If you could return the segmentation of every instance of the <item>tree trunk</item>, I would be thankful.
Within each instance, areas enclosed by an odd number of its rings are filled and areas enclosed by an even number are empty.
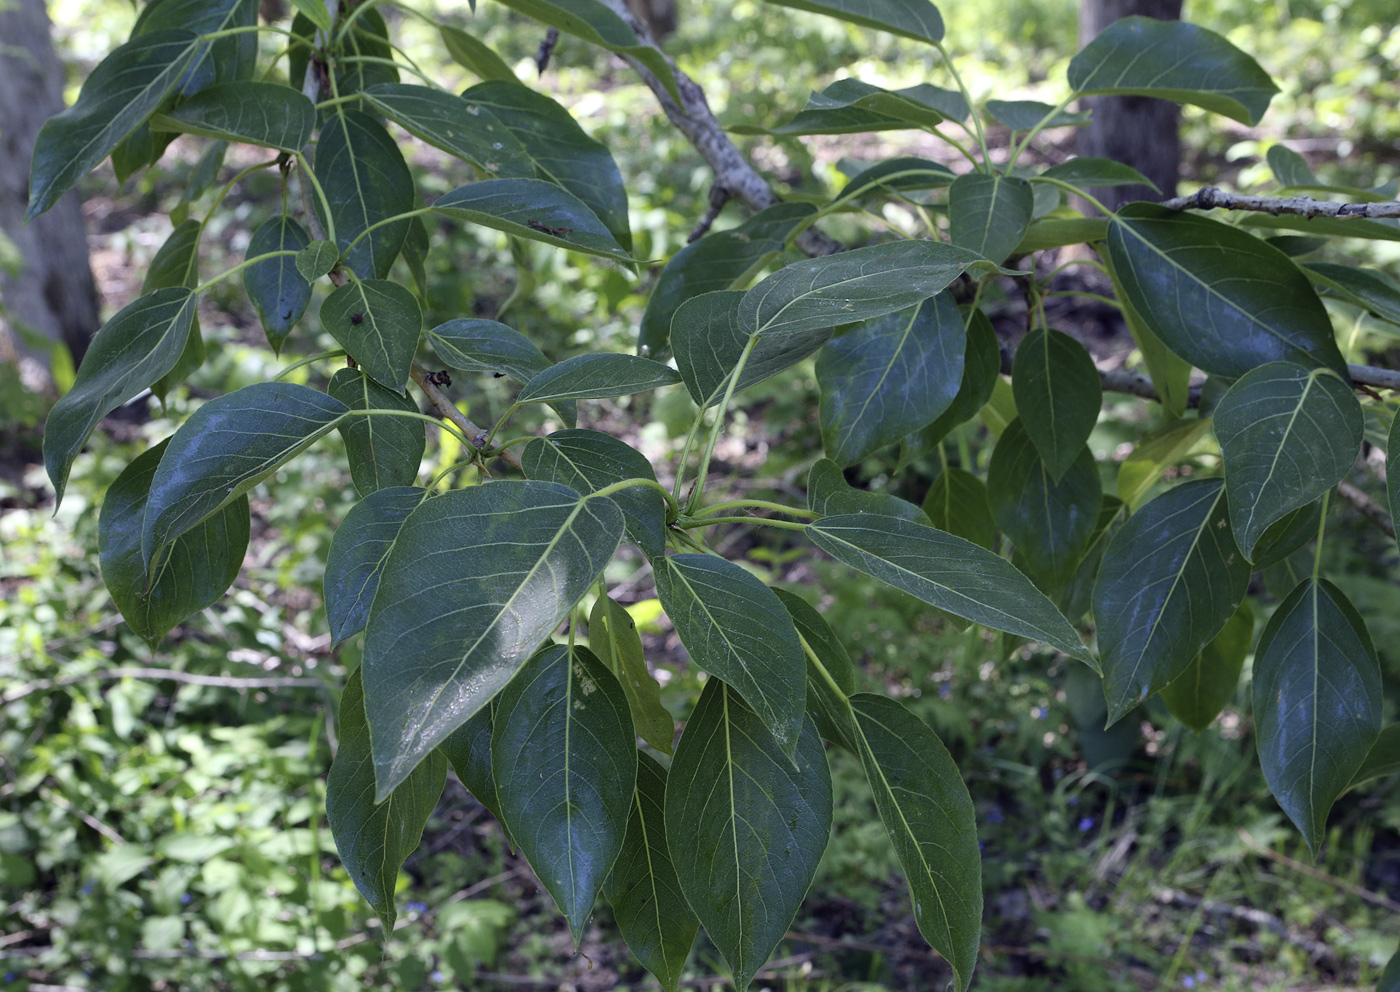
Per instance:
[[[17,248],[19,272],[0,271],[0,358],[20,359],[27,379],[47,371],[48,352],[28,345],[17,331],[20,326],[50,341],[64,343],[79,361],[98,325],[98,301],[90,266],[85,227],[76,195],[70,192],[46,213],[23,227],[19,224],[27,205],[30,158],[40,125],[63,108],[64,73],[52,46],[49,23],[43,0],[15,0],[0,6],[0,129],[0,230]]]
[[[1181,157],[1178,132],[1179,112],[1176,103],[1152,98],[1115,96],[1088,98],[1084,101],[1093,112],[1092,122],[1080,132],[1077,150],[1080,155],[1110,158],[1134,167],[1159,187],[1160,194],[1145,186],[1101,188],[1092,191],[1093,195],[1111,209],[1134,200],[1158,200],[1175,196]],[[1142,15],[1162,20],[1179,19],[1183,0],[1081,0],[1080,44],[1085,45],[1111,23],[1125,16]]]

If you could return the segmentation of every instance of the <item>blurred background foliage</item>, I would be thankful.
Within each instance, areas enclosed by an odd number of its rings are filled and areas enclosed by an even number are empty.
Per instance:
[[[277,360],[236,285],[210,291],[200,312],[210,358],[186,389],[92,437],[56,518],[36,452],[42,405],[0,384],[0,988],[138,990],[482,989],[656,987],[621,948],[608,909],[600,905],[579,956],[553,906],[482,807],[453,782],[402,877],[400,928],[382,940],[334,852],[320,815],[339,688],[358,645],[331,650],[318,586],[331,531],[355,500],[337,437],[329,438],[253,493],[254,544],[233,592],[180,628],[153,657],[116,617],[96,569],[96,511],[102,492],[136,451],[165,436],[203,399],[273,375],[280,366],[331,346],[310,317]],[[1155,704],[1106,733],[1096,688],[1063,660],[946,621],[908,598],[814,557],[776,532],[731,532],[723,552],[817,603],[859,661],[866,685],[903,697],[946,741],[970,783],[983,839],[988,904],[978,989],[1321,989],[1372,984],[1400,934],[1400,790],[1387,781],[1339,802],[1326,851],[1314,868],[1265,789],[1255,759],[1244,695],[1205,733],[1186,731]],[[1185,17],[1219,31],[1256,56],[1284,90],[1258,130],[1185,112],[1186,180],[1253,189],[1270,182],[1262,154],[1278,140],[1303,153],[1323,181],[1369,187],[1400,177],[1400,34],[1393,0],[1188,0]],[[413,7],[485,38],[527,82],[557,96],[616,157],[629,190],[638,257],[668,259],[704,211],[710,174],[624,64],[566,37],[541,81],[531,62],[543,30],[501,6],[415,0]],[[680,29],[666,47],[702,85],[721,121],[775,123],[801,107],[808,91],[847,75],[889,86],[948,81],[925,48],[755,0],[680,0]],[[833,840],[795,930],[761,983],[790,990],[932,989],[943,974],[916,934],[899,874],[857,762],[833,750],[837,809]],[[585,348],[631,349],[650,281],[546,247],[511,248],[493,232],[447,227],[432,232],[426,320],[504,315],[556,361]],[[1058,101],[1078,33],[1074,0],[984,0],[943,6],[949,47],[975,95]],[[160,164],[118,191],[105,165],[84,183],[95,273],[108,316],[131,299],[182,203],[201,216],[212,198],[199,179],[207,144],[182,137]],[[717,454],[734,487],[793,499],[819,446],[810,362],[749,392]],[[836,163],[904,154],[944,155],[926,140],[900,134],[740,141],[784,196],[829,195],[843,181]],[[1346,518],[1324,553],[1368,620],[1393,686],[1400,681],[1400,600],[1395,546]],[[136,11],[126,0],[56,0],[48,5],[72,87],[128,32]],[[638,621],[673,715],[683,720],[699,689],[639,569],[624,562],[609,578]],[[694,414],[685,392],[596,405],[588,424],[621,434],[663,465]],[[215,272],[241,259],[250,232],[280,204],[275,175],[254,173],[211,222],[202,269]],[[1111,402],[1091,444],[1109,482],[1128,445],[1155,424],[1141,403]],[[457,88],[476,81],[448,58],[424,21],[388,10],[396,38],[428,75]],[[495,421],[509,397],[490,377],[457,391],[474,420]],[[443,191],[468,178],[429,148],[410,144],[410,156]],[[959,464],[986,467],[976,421],[949,439]],[[1354,350],[1389,351],[1367,321],[1342,313]],[[1369,241],[1341,248],[1396,272],[1397,248]],[[723,970],[702,936],[690,963],[695,977]],[[899,494],[920,501],[932,469],[916,463]],[[836,218],[831,233],[856,242],[867,219]],[[888,486],[894,457],[873,460],[867,484]],[[1043,156],[1069,154],[1071,132],[1049,133]],[[432,472],[456,460],[450,444],[429,452]],[[320,385],[331,371],[308,366],[293,376]],[[1275,603],[1260,582],[1259,629]],[[717,227],[743,219],[730,204]]]

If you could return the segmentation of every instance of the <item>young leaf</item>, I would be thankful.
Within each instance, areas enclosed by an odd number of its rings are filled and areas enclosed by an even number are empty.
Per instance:
[[[1125,164],[1111,159],[1081,156],[1072,158],[1043,172],[1042,177],[1057,180],[1084,189],[1133,185],[1140,185],[1155,189],[1155,185],[1137,170]],[[1037,181],[1033,176],[1031,183]]]
[[[314,174],[325,192],[340,251],[349,250],[344,264],[361,279],[385,279],[402,248],[408,232],[408,219],[393,220],[369,231],[370,227],[414,209],[415,187],[399,147],[383,126],[363,111],[334,108],[320,132],[314,159]],[[323,227],[327,223],[318,197],[314,205]]]
[[[1043,102],[1029,100],[1009,101],[992,99],[985,102],[984,107],[988,115],[1015,132],[1028,131],[1039,126],[1046,118],[1050,118],[1043,126],[1047,128],[1084,125],[1088,123],[1091,115],[1087,112],[1070,112],[1062,109],[1050,116],[1056,108]]]
[[[1253,704],[1260,761],[1269,789],[1301,833],[1315,857],[1324,838],[1328,811],[1361,767],[1380,733],[1383,702],[1380,668],[1363,620],[1341,591],[1327,580],[1311,577],[1300,583],[1274,613],[1260,638],[1254,661]]]
[[[664,805],[667,771],[645,752],[639,752],[636,785],[623,848],[605,885],[605,894],[612,906],[621,935],[639,961],[655,976],[665,992],[677,992],[682,972],[698,930],[698,921],[684,898],[666,839]]]
[[[286,85],[248,80],[218,83],[203,89],[167,112],[155,114],[151,122],[152,130],[192,134],[213,139],[257,145],[291,154],[301,151],[310,141],[316,122],[316,110],[310,99]]]
[[[1217,479],[1186,482],[1153,499],[1127,520],[1105,551],[1094,590],[1093,603],[1110,725],[1132,710],[1139,702],[1179,677],[1235,613],[1247,590],[1251,566],[1237,548],[1230,529],[1225,486]]]
[[[662,704],[660,698],[660,685],[647,668],[642,644],[635,623],[625,608],[607,596],[599,596],[591,612],[589,620],[589,646],[617,676],[626,695],[637,733],[646,743],[667,755],[672,754],[675,726],[674,719]]]
[[[950,466],[943,469],[931,485],[922,506],[932,525],[987,549],[992,549],[995,538],[996,525],[991,512],[987,486],[975,476],[957,467]]]
[[[1115,496],[1105,494],[1093,535],[1076,571],[1059,599],[1060,608],[1066,617],[1076,622],[1082,619],[1090,609],[1093,590],[1104,552],[1128,515],[1125,505]],[[1101,699],[1097,706],[1106,713],[1106,706]],[[1095,696],[1101,696],[1101,685],[1095,687]]]
[[[1134,447],[1133,452],[1120,464],[1117,481],[1117,495],[1131,510],[1135,510],[1168,468],[1177,465],[1206,434],[1210,424],[1208,416],[1172,423],[1143,437]]]
[[[422,327],[422,313],[416,298],[399,283],[381,279],[351,281],[331,292],[322,303],[319,314],[322,327],[334,337],[371,377],[382,385],[403,396]]]
[[[144,34],[115,49],[90,73],[74,105],[46,122],[36,136],[31,168],[26,222],[50,209],[62,195],[108,155],[124,137],[146,121],[178,83],[201,46],[198,36],[188,30],[163,30]]]
[[[861,758],[879,812],[908,881],[919,932],[953,967],[955,988],[966,990],[976,963],[983,907],[981,869],[975,814],[970,795],[949,752],[935,733],[896,700],[863,692],[851,698]]]
[[[1098,369],[1082,344],[1062,331],[1038,328],[1025,336],[1017,349],[1012,379],[1013,395],[1024,427],[1052,480],[1058,481],[1080,457],[1097,422],[1102,402],[1102,391]]]
[[[806,662],[792,619],[773,591],[737,564],[712,555],[684,554],[654,560],[657,594],[683,645],[699,667],[732,686],[757,713],[776,742],[790,755],[798,748],[805,702]]]
[[[145,295],[160,289],[183,287],[192,290],[198,285],[198,255],[203,225],[193,220],[186,220],[175,227],[152,259],[143,280],[141,292]]]
[[[942,40],[944,28],[940,13],[931,0],[821,0],[771,0],[774,4],[826,15],[864,27],[886,31],[905,37],[935,45]]]
[[[1231,225],[1146,203],[1134,203],[1121,208],[1109,230],[1107,254],[1128,302],[1156,336],[1173,352],[1206,372],[1234,379],[1269,361],[1288,360],[1311,367],[1324,366],[1345,377],[1347,368],[1335,342],[1330,318],[1306,276],[1281,251]]]
[[[948,209],[951,240],[953,244],[976,252],[995,263],[1001,263],[1020,242],[1031,222],[1034,205],[1034,195],[1030,185],[1023,179],[980,173],[968,173],[957,178],[948,189]]]
[[[807,507],[822,516],[843,514],[870,513],[897,517],[928,525],[928,517],[920,508],[891,494],[874,492],[853,487],[846,480],[840,467],[831,459],[823,458],[815,462],[809,472],[807,492]]]
[[[806,707],[822,737],[856,753],[857,747],[847,698],[857,689],[855,669],[846,649],[830,626],[817,610],[797,595],[782,589],[774,589],[775,593],[792,618],[807,655],[807,688]]]
[[[1268,149],[1266,159],[1277,181],[1285,187],[1317,186],[1318,181],[1303,156],[1281,144],[1276,144]]]
[[[733,970],[736,988],[743,992],[788,929],[813,878],[828,839],[832,814],[831,780],[825,753],[813,721],[803,718],[795,752],[779,744],[763,721],[733,689],[714,677],[706,685],[679,742],[666,785],[664,814],[668,844],[682,892],[712,941]]]
[[[586,203],[567,190],[550,182],[529,178],[503,178],[475,182],[449,191],[432,204],[433,211],[455,219],[498,230],[510,235],[629,263],[633,260]]]
[[[539,373],[524,386],[517,398],[519,403],[618,397],[654,389],[681,381],[680,375],[674,370],[658,362],[632,355],[592,353],[569,359]]]
[[[186,288],[166,288],[141,297],[114,315],[94,336],[70,390],[53,406],[46,423],[43,441],[45,466],[56,491],[56,504],[61,503],[72,463],[97,424],[107,415],[161,378],[176,366],[190,336],[198,298]]]
[[[1100,249],[1099,256],[1104,263],[1129,332],[1142,354],[1144,363],[1162,405],[1173,417],[1182,418],[1189,404],[1192,364],[1169,349],[1134,307],[1114,267],[1112,254]],[[1097,240],[1107,240],[1107,227]]]
[[[534,163],[523,145],[490,110],[449,92],[415,84],[378,84],[364,92],[365,104],[401,126],[412,135],[477,167],[489,176],[512,177],[529,177],[534,175]]]
[[[521,455],[522,468],[527,478],[559,483],[586,494],[613,483],[639,478],[655,480],[654,470],[645,456],[625,443],[607,434],[590,430],[564,430],[527,442]],[[660,557],[665,551],[667,503],[661,493],[651,487],[637,486],[616,493],[611,497],[622,511],[627,523],[627,535],[651,558]]]
[[[248,491],[334,427],[348,411],[343,402],[309,387],[283,382],[261,382],[210,400],[194,412],[176,431],[151,483],[141,542],[143,560],[148,568],[158,550]]]
[[[1245,556],[1253,562],[1255,545],[1271,523],[1320,497],[1348,473],[1360,452],[1364,427],[1361,409],[1348,382],[1326,369],[1311,369],[1288,362],[1274,362],[1251,371],[1232,386],[1214,411],[1214,427],[1223,452],[1233,531]]]
[[[728,129],[739,134],[801,135],[862,133],[898,129],[933,128],[942,123],[947,115],[945,109],[965,112],[966,105],[960,94],[927,84],[921,84],[898,90],[887,90],[854,78],[834,82],[823,91],[811,93],[805,108],[784,124],[770,128],[745,124],[732,126]]]
[[[1176,20],[1168,21],[1133,15],[1113,22],[1071,60],[1068,69],[1069,86],[1079,95],[1116,94],[1154,97],[1192,104],[1251,126],[1258,123],[1278,89],[1257,62],[1218,34],[1194,24]]]
[[[888,194],[892,192],[931,189],[947,187],[956,179],[956,175],[944,164],[917,157],[900,157],[872,165],[852,177],[834,199],[835,203],[845,202],[876,193]],[[966,116],[966,104],[961,115],[950,115],[960,119]]]
[[[1067,584],[1092,539],[1102,503],[1102,489],[1097,462],[1088,448],[1081,445],[1077,459],[1056,481],[1033,445],[1023,419],[1018,418],[1008,425],[994,449],[987,477],[988,502],[994,519],[1027,564],[1027,573],[1043,587],[1058,591]]]
[[[492,770],[503,820],[539,878],[567,918],[577,944],[601,888],[622,847],[636,785],[637,749],[627,699],[616,677],[586,648],[554,643],[531,657],[500,695],[493,721]]]
[[[361,670],[352,671],[342,694],[337,731],[339,744],[326,784],[326,814],[342,863],[378,917],[385,934],[393,931],[397,913],[394,897],[399,870],[421,840],[422,832],[444,788],[447,763],[442,754],[432,754],[383,801],[374,802],[375,779]]]
[[[363,497],[384,488],[414,485],[426,447],[426,425],[417,419],[383,416],[356,415],[345,418],[338,427],[345,442],[352,481],[358,493]],[[350,410],[395,409],[417,414],[419,408],[411,399],[380,385],[359,369],[342,368],[336,372],[328,387],[328,394],[346,405]]]
[[[398,536],[404,520],[424,499],[426,491],[415,487],[394,487],[373,492],[354,505],[334,532],[327,555],[323,584],[325,607],[334,647],[364,629],[379,582],[384,563]]]
[[[189,617],[218,601],[237,578],[246,552],[250,530],[249,506],[245,495],[176,540],[158,560],[150,577],[141,556],[140,535],[150,484],[169,441],[163,441],[134,459],[109,487],[102,502],[98,524],[99,557],[103,580],[128,626],[154,650],[168,632]]]
[[[1400,284],[1384,272],[1375,269],[1318,262],[1312,262],[1302,268],[1330,291],[1326,295],[1343,299],[1365,309],[1374,316],[1389,323],[1400,325]]]
[[[468,790],[497,820],[505,830],[492,767],[492,743],[494,714],[499,704],[495,699],[481,709],[444,740],[438,749],[448,760],[459,779]]]
[[[913,522],[868,514],[855,514],[823,518],[805,528],[814,543],[840,561],[929,604],[988,627],[1038,640],[1094,666],[1093,657],[1072,628],[1051,602],[1025,576],[1004,559],[964,539]]]
[[[1400,724],[1393,723],[1384,727],[1348,786],[1348,790],[1355,788],[1379,778],[1388,777],[1400,772]]]
[[[254,305],[270,345],[277,354],[291,330],[304,314],[312,296],[310,280],[299,270],[300,255],[270,258],[254,263],[244,270],[243,281],[245,291]],[[245,259],[251,259],[274,251],[305,251],[311,243],[308,235],[297,221],[284,214],[271,218],[256,230],[249,241]]]
[[[816,373],[821,392],[820,416],[824,449],[838,465],[849,466],[933,421],[949,407],[960,388],[966,343],[963,317],[946,291],[903,311],[870,320],[827,344],[817,358]]]
[[[1254,615],[1247,598],[1222,629],[1188,665],[1184,672],[1161,690],[1161,697],[1170,712],[1185,725],[1198,732],[1203,731],[1234,697],[1242,668],[1252,642],[1254,627]]]
[[[1269,526],[1256,542],[1252,563],[1255,571],[1264,570],[1287,559],[1318,535],[1321,513],[1321,499],[1311,503],[1287,514]]]
[[[309,284],[331,272],[339,258],[339,252],[333,244],[327,241],[312,241],[300,250],[294,260],[298,271]]]
[[[500,691],[596,579],[621,542],[624,521],[616,505],[605,499],[580,498],[576,491],[550,483],[507,480],[450,492],[422,504],[408,516],[387,555],[368,621],[363,665],[374,741],[377,796],[387,795],[440,743]]]
[[[518,81],[513,71],[497,53],[471,34],[445,24],[440,24],[439,29],[447,54],[455,61],[485,81],[502,80],[514,83]]]
[[[790,264],[745,293],[738,309],[739,322],[749,333],[761,336],[790,335],[873,318],[910,307],[938,294],[974,262],[984,262],[981,255],[937,241],[904,239]]]

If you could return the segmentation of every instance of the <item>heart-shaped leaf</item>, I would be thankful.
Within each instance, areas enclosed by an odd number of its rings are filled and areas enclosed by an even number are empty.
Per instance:
[[[441,754],[432,754],[382,802],[373,801],[375,779],[361,670],[351,673],[342,696],[337,727],[338,747],[326,784],[326,814],[342,863],[378,917],[386,933],[392,931],[397,915],[394,897],[400,867],[419,844],[424,826],[440,798],[445,782],[447,762]]]
[[[1077,95],[1114,94],[1147,96],[1188,103],[1252,126],[1258,123],[1278,89],[1256,61],[1221,36],[1198,25],[1178,20],[1159,20],[1143,16],[1129,16],[1113,22],[1071,60],[1068,69],[1068,82]]]
[[[654,561],[657,594],[683,645],[699,667],[732,686],[757,713],[776,742],[791,755],[798,746],[805,701],[806,661],[788,611],[768,587],[739,565],[713,555],[683,554]]]
[[[1017,349],[1012,379],[1013,396],[1025,430],[1053,480],[1059,480],[1079,458],[1097,422],[1102,402],[1102,389],[1098,370],[1084,346],[1069,335],[1053,329],[1038,328],[1025,336]]]
[[[635,790],[638,753],[628,703],[617,677],[585,647],[554,644],[535,654],[501,693],[493,720],[492,769],[503,822],[568,920],[577,945],[586,921],[623,844]]]
[[[388,280],[353,280],[335,290],[322,301],[320,316],[322,327],[332,335],[373,379],[402,395],[405,390],[422,327],[422,312],[414,295],[399,283]]]
[[[617,676],[627,697],[637,735],[657,750],[668,755],[672,754],[675,731],[674,719],[662,704],[660,698],[660,685],[648,670],[641,640],[633,620],[625,608],[607,596],[599,596],[590,614],[589,623],[589,646]]]
[[[864,27],[886,31],[905,37],[935,45],[942,40],[944,28],[940,13],[931,0],[770,0],[778,5],[826,15]]]
[[[94,336],[70,390],[52,407],[46,423],[43,442],[45,466],[56,491],[56,504],[61,503],[72,463],[97,424],[108,414],[150,386],[175,367],[189,339],[198,297],[186,288],[166,288],[140,297],[113,316]]]
[[[421,85],[392,83],[377,85],[364,92],[365,103],[402,127],[412,135],[477,167],[490,176],[530,177],[534,175],[534,163],[524,146],[489,109],[451,93]]]
[[[1364,428],[1361,408],[1349,384],[1328,369],[1311,369],[1288,362],[1274,362],[1251,371],[1233,385],[1214,411],[1214,428],[1223,452],[1233,531],[1244,555],[1253,562],[1255,546],[1269,525],[1321,496],[1346,475],[1360,452]]]
[[[361,280],[386,278],[408,235],[409,219],[388,220],[413,210],[415,202],[415,186],[400,149],[384,127],[365,112],[337,107],[320,130],[314,161],[314,173],[325,194],[339,249],[347,253],[345,263]],[[329,228],[318,198],[315,205],[323,227]]]
[[[895,518],[862,513],[824,518],[805,527],[811,540],[838,560],[936,607],[991,628],[1039,640],[1093,666],[1093,657],[1068,622],[1030,580],[1004,559],[964,539],[927,526]]]
[[[297,221],[284,214],[271,218],[256,230],[249,241],[245,259],[253,259],[267,253],[281,251],[297,251],[298,256],[281,256],[256,262],[244,270],[243,282],[245,291],[254,305],[270,345],[277,354],[294,325],[301,319],[311,299],[311,280],[300,271],[301,254],[311,246],[309,236]],[[328,242],[318,242],[326,247],[334,260],[336,254]],[[320,271],[314,279],[326,273]]]
[[[776,588],[775,593],[792,618],[807,656],[807,711],[812,717],[821,736],[856,753],[857,746],[851,722],[851,712],[847,699],[857,689],[855,668],[845,647],[827,622],[817,610],[796,594]]]
[[[524,386],[517,398],[517,402],[543,402],[624,396],[654,389],[682,381],[678,372],[660,363],[637,356],[619,354],[591,353],[569,359],[539,373]]]
[[[1327,367],[1344,376],[1347,369],[1334,339],[1331,321],[1310,282],[1281,251],[1235,227],[1207,218],[1171,211],[1154,204],[1134,203],[1122,208],[1109,228],[1108,251],[1113,270],[1132,308],[1171,351],[1207,372],[1234,379],[1265,363],[1280,360]]]
[[[821,516],[862,513],[878,514],[897,517],[924,524],[930,523],[927,517],[919,507],[891,494],[870,491],[851,486],[846,480],[840,466],[829,458],[822,458],[814,463],[808,475],[807,507]]]
[[[99,552],[102,578],[126,624],[154,650],[168,632],[189,617],[218,601],[237,578],[246,552],[250,530],[249,506],[245,495],[176,540],[155,563],[150,579],[141,555],[141,530],[150,484],[169,441],[163,441],[134,459],[109,487],[102,502],[98,524]]]
[[[994,262],[1002,262],[1020,242],[1031,222],[1034,206],[1034,195],[1030,185],[1024,180],[1005,176],[969,173],[957,178],[949,187],[948,204],[950,239],[953,244],[974,251]]]
[[[816,373],[821,392],[820,415],[824,449],[835,462],[846,467],[932,422],[950,406],[961,385],[966,339],[963,316],[946,291],[909,309],[873,319],[828,343],[817,358]]]
[[[1179,677],[1236,612],[1247,590],[1251,566],[1236,546],[1230,530],[1225,488],[1220,480],[1208,479],[1184,483],[1151,500],[1128,519],[1105,550],[1094,589],[1093,604],[1110,725],[1128,713],[1141,701]]]
[[[985,548],[991,549],[995,540],[996,526],[990,509],[987,486],[977,477],[957,467],[949,466],[942,470],[931,485],[922,506],[932,525]]]
[[[981,931],[982,905],[981,863],[975,814],[970,795],[947,748],[929,727],[892,698],[862,692],[851,698],[860,756],[879,812],[909,884],[916,923],[922,936],[953,966],[955,988],[965,991],[975,967]]]
[[[588,205],[560,186],[539,179],[505,178],[471,183],[446,193],[432,204],[433,211],[455,219],[499,230],[510,235],[629,263],[633,261]]]
[[[291,153],[299,152],[309,143],[316,123],[316,110],[310,99],[286,85],[245,80],[210,85],[168,112],[156,114],[152,121],[152,130],[192,134],[213,139],[257,145]]]
[[[364,629],[379,582],[383,565],[407,516],[425,499],[426,491],[415,487],[394,487],[373,492],[354,505],[334,532],[327,554],[323,585],[325,608],[334,646]]]
[[[596,579],[621,542],[624,518],[608,499],[582,498],[572,489],[544,482],[507,480],[453,491],[424,503],[408,516],[387,556],[368,621],[363,664],[371,725],[374,731],[377,796],[387,795],[439,744],[503,688]]]
[[[706,684],[676,749],[666,785],[664,813],[668,844],[682,893],[733,972],[737,990],[745,990],[794,919],[827,844],[832,814],[831,780],[825,753],[813,721],[803,716],[795,748],[781,746],[761,719],[733,689],[715,677]]]
[[[1236,612],[1221,630],[1189,664],[1183,673],[1161,690],[1161,697],[1170,712],[1185,725],[1198,732],[1203,731],[1234,698],[1243,664],[1252,642],[1254,627],[1254,616],[1247,600],[1243,600]]]
[[[352,481],[358,493],[363,496],[384,488],[410,486],[415,482],[426,447],[426,424],[415,418],[359,415],[345,418],[338,427],[346,446]],[[360,369],[337,370],[328,387],[328,394],[342,402],[351,410],[392,409],[415,414],[419,412],[414,400],[378,384]]]
[[[295,259],[297,270],[309,284],[329,273],[334,269],[340,253],[330,241],[313,241],[299,251]]]
[[[1316,856],[1326,834],[1326,818],[1334,801],[1349,785],[1378,738],[1381,726],[1383,699],[1379,665],[1365,623],[1342,592],[1325,579],[1311,577],[1298,584],[1266,624],[1254,656],[1253,705],[1260,762],[1269,788],[1287,815],[1301,831],[1310,851]]]

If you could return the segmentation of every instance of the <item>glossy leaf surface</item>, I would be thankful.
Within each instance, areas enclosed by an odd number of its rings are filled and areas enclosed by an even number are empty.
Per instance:
[[[807,711],[812,717],[821,736],[855,753],[857,749],[847,698],[856,691],[856,672],[848,652],[836,633],[818,611],[800,596],[782,589],[774,589],[775,593],[791,616],[807,655]]]
[[[1244,662],[1252,642],[1254,627],[1254,613],[1245,599],[1236,612],[1220,631],[1188,665],[1184,672],[1161,690],[1161,697],[1170,712],[1185,725],[1198,732],[1203,731],[1234,698]]]
[[[1130,185],[1140,185],[1155,189],[1155,184],[1133,167],[1112,159],[1080,156],[1072,158],[1041,173],[1044,178],[1052,178],[1080,188],[1112,187]]]
[[[909,455],[916,455],[937,444],[954,428],[976,416],[991,399],[1000,375],[1000,348],[996,333],[990,321],[982,311],[964,311],[966,338],[962,378],[952,403],[931,425],[906,439],[905,447]]]
[[[987,487],[981,479],[957,467],[950,466],[943,469],[931,485],[922,506],[933,527],[963,538],[982,547],[991,549],[995,540],[996,526],[989,504]]]
[[[346,417],[338,427],[345,444],[353,484],[360,495],[365,496],[380,489],[414,485],[426,448],[426,425],[417,418],[355,415]],[[377,383],[361,370],[344,368],[337,371],[328,386],[328,394],[343,403],[351,410],[388,409],[418,414],[418,407],[413,400]]]
[[[822,516],[861,513],[869,513],[897,517],[925,524],[929,523],[927,516],[918,506],[890,494],[857,488],[847,482],[839,465],[830,459],[822,458],[814,463],[808,475],[807,507]]]
[[[379,582],[384,563],[405,519],[425,499],[425,490],[414,487],[396,487],[375,491],[353,506],[333,534],[327,555],[323,586],[326,612],[334,646],[364,629]]]
[[[1330,293],[1364,308],[1376,317],[1394,324],[1400,324],[1400,284],[1387,274],[1376,269],[1319,262],[1308,263],[1305,270],[1333,292]]]
[[[517,78],[512,70],[496,52],[473,35],[449,25],[440,24],[439,29],[446,51],[453,60],[486,81],[499,80],[517,83]]]
[[[407,384],[414,354],[422,328],[422,313],[417,300],[409,290],[393,280],[354,280],[333,291],[322,301],[320,319],[323,328],[332,335],[372,378],[382,385],[402,395]]]
[[[242,80],[235,82],[218,83],[203,89],[167,112],[157,114],[152,122],[152,130],[179,132],[219,140],[257,145],[289,153],[299,152],[309,143],[316,123],[316,111],[311,101],[300,92],[282,84]]]
[[[299,256],[280,256],[259,261],[244,270],[243,281],[244,289],[253,304],[271,347],[278,353],[290,332],[306,311],[312,295],[310,280],[298,269]],[[284,214],[269,219],[256,230],[249,241],[245,259],[252,259],[271,252],[284,251],[303,252],[310,244],[309,236],[297,221]]]
[[[427,332],[428,341],[441,359],[455,369],[504,374],[523,384],[531,380],[551,364],[535,344],[519,332],[500,322],[477,318],[458,318],[441,324]]]
[[[769,128],[750,125],[737,125],[730,128],[734,133],[747,134],[799,135],[863,133],[896,129],[935,128],[948,116],[965,111],[966,105],[960,94],[928,84],[921,84],[897,90],[888,90],[854,78],[847,78],[833,83],[820,92],[812,92],[804,109],[784,124]]]
[[[337,248],[348,253],[344,263],[362,280],[386,278],[407,237],[409,222],[407,218],[370,227],[414,209],[415,185],[397,144],[381,124],[362,111],[338,108],[319,131],[313,170],[327,197],[329,212],[334,222]],[[318,198],[314,204],[324,228],[326,221]]]
[[[449,92],[415,84],[388,83],[371,87],[365,94],[365,103],[423,141],[476,166],[489,176],[534,176],[534,164],[524,146],[490,110]]]
[[[634,261],[589,206],[566,189],[547,181],[530,178],[501,178],[481,181],[458,187],[438,198],[432,205],[433,211],[455,219],[498,230],[513,236],[629,263]]]
[[[1052,479],[1059,480],[1080,457],[1097,422],[1102,402],[1102,390],[1098,370],[1084,346],[1072,337],[1057,330],[1039,328],[1026,335],[1017,349],[1012,379],[1013,394],[1023,426]]]
[[[643,647],[635,622],[624,607],[607,596],[599,596],[589,616],[589,647],[617,677],[627,698],[635,731],[646,743],[668,756],[672,753],[675,730],[674,719],[662,704],[660,698],[660,685],[647,668]]]
[[[942,40],[944,28],[942,18],[936,6],[929,0],[771,0],[779,5],[826,15],[864,27],[886,31],[919,41],[935,44]]]
[[[309,284],[329,273],[334,269],[340,253],[333,244],[327,241],[312,241],[299,251],[295,259],[297,270]]]
[[[569,359],[539,373],[526,384],[517,397],[518,402],[549,402],[569,400],[618,397],[651,390],[682,381],[678,372],[660,363],[637,356],[618,354],[592,353]]]
[[[995,263],[1003,261],[1019,243],[1030,225],[1034,204],[1034,197],[1030,185],[1023,179],[980,173],[968,173],[957,178],[948,189],[948,209],[952,244],[974,251]]]
[[[944,164],[927,159],[915,157],[901,157],[874,164],[854,175],[836,197],[836,202],[850,201],[864,196],[899,191],[932,189],[947,187],[955,180],[956,174]],[[966,108],[964,104],[962,114],[949,116],[966,117]]]
[[[444,740],[439,748],[464,786],[504,827],[492,767],[492,755],[493,715],[499,704],[494,700],[475,714]]]
[[[1383,728],[1364,761],[1348,787],[1354,788],[1379,778],[1385,778],[1400,772],[1400,724],[1391,723]]]

